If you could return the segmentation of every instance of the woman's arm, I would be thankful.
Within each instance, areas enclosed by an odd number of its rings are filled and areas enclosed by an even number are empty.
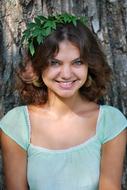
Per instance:
[[[124,154],[125,156],[126,139],[127,135],[126,134],[126,130],[125,130],[122,132],[116,137],[112,140],[104,144],[102,148],[102,153],[101,166],[100,179],[99,186],[99,190],[121,190],[121,181],[123,168]]]
[[[5,181],[5,185],[7,189],[8,190],[28,190],[27,179],[27,154],[25,150],[23,149],[15,142],[9,137],[2,132],[1,138],[2,154],[4,167]]]

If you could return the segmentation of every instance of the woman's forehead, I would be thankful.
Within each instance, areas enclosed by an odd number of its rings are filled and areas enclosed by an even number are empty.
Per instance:
[[[54,58],[60,60],[68,59],[69,61],[69,59],[73,60],[79,57],[80,57],[80,52],[79,50],[75,45],[68,41],[61,41],[63,42],[59,43],[59,48],[58,52],[54,55]]]

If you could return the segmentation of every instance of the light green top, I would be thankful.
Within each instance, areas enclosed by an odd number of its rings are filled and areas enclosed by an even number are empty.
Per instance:
[[[0,123],[1,129],[11,138],[24,149],[28,152],[28,165],[27,172],[28,182],[31,190],[98,190],[98,186],[100,171],[101,148],[102,144],[107,142],[114,138],[127,127],[127,121],[123,114],[117,109],[110,106],[104,105],[99,107],[100,109],[96,129],[96,134],[92,137],[83,143],[79,145],[66,149],[62,150],[51,150],[31,144],[30,141],[31,128],[27,106],[23,106],[17,107],[8,112],[3,118]]]

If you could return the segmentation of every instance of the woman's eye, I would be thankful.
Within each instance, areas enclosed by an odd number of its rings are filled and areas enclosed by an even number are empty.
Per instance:
[[[74,65],[82,65],[83,63],[83,62],[79,60],[80,61],[76,61],[75,60]]]
[[[51,66],[59,66],[60,63],[59,62],[55,60],[52,60],[49,62]]]

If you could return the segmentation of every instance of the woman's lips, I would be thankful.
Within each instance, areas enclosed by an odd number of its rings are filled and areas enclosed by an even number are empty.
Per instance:
[[[76,81],[76,80],[72,81],[56,81],[59,87],[63,89],[67,89],[65,90],[71,89],[74,85]]]

